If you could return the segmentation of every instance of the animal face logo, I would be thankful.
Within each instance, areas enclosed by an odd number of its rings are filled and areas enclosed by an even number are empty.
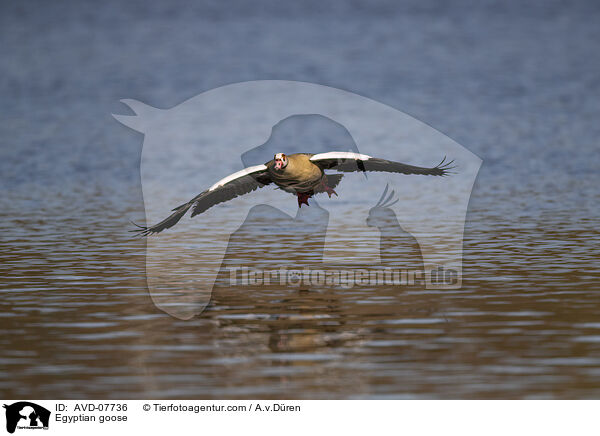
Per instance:
[[[31,402],[23,401],[8,405],[4,405],[6,417],[6,428],[9,433],[14,433],[17,428],[30,429],[47,429],[49,425],[49,420],[51,412],[43,407]]]
[[[479,158],[443,134],[398,110],[361,96],[337,89],[309,83],[284,81],[256,81],[229,85],[206,92],[170,109],[157,109],[133,100],[122,100],[135,115],[113,115],[119,122],[145,135],[140,165],[147,225],[159,224],[170,213],[172,227],[147,238],[146,269],[148,287],[154,303],[172,316],[187,319],[200,313],[209,301],[232,234],[250,219],[264,227],[264,235],[277,235],[276,240],[258,237],[246,243],[246,250],[257,250],[257,258],[268,257],[272,254],[264,241],[284,244],[287,232],[300,232],[292,227],[307,224],[306,240],[322,229],[324,238],[319,254],[324,265],[362,266],[380,264],[386,223],[396,223],[418,247],[425,273],[441,267],[456,272],[453,283],[439,283],[426,273],[426,287],[459,287],[462,268],[462,241],[466,211],[473,184],[481,163]],[[412,176],[388,172],[383,161],[406,164],[400,168],[441,169],[445,166],[432,167],[445,156],[455,160],[456,172],[450,177]],[[312,183],[309,193],[295,201],[281,178],[291,172]],[[322,190],[314,182],[320,175],[292,156],[299,153],[319,154],[326,177]],[[326,135],[294,122],[299,117],[313,117],[334,128],[336,135]],[[273,180],[260,179],[253,185],[235,184],[263,171],[266,163],[273,166],[273,177],[282,183],[267,184]],[[204,208],[191,201],[207,190],[212,192],[214,207]],[[352,172],[344,162],[352,155],[356,165],[365,171]],[[216,188],[233,181],[236,187],[226,193]],[[311,196],[310,207],[297,208]],[[267,218],[258,216],[267,210],[273,214]],[[388,192],[376,205],[384,188]],[[271,206],[258,210],[254,207],[261,204]],[[317,220],[316,215],[324,217],[325,224]]]

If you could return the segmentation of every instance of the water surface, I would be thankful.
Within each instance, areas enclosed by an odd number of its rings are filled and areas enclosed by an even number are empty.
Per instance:
[[[381,2],[368,9],[344,3],[294,5],[293,12],[275,4],[264,7],[172,4],[119,8],[114,2],[67,5],[2,5],[0,156],[0,291],[1,395],[15,398],[597,398],[600,393],[599,204],[598,104],[600,64],[595,53],[600,34],[598,6],[591,1],[567,6],[560,2],[507,3],[403,5]],[[119,98],[137,98],[160,107],[170,107],[204,90],[234,82],[268,78],[304,80],[351,90],[408,112],[458,141],[485,160],[471,198],[465,230],[463,284],[460,290],[427,290],[422,287],[298,288],[275,286],[217,287],[207,311],[189,321],[176,320],[153,306],[145,283],[144,240],[131,239],[129,220],[144,221],[139,165],[142,137],[113,121],[110,112],[124,113]],[[300,247],[289,261],[311,262],[315,247],[296,234],[289,239]],[[238,251],[230,257],[251,255],[253,245],[238,234]]]

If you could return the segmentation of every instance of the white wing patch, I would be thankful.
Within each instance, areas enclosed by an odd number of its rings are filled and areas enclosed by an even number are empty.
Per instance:
[[[207,191],[212,191],[236,179],[252,173],[266,170],[267,166],[263,164],[258,165],[246,168],[230,175],[220,180],[211,186]]]
[[[316,154],[310,158],[311,161],[315,161],[331,159],[350,159],[361,160],[366,161],[372,157],[367,155],[351,152],[339,152],[333,151],[335,152],[328,152],[324,153]]]

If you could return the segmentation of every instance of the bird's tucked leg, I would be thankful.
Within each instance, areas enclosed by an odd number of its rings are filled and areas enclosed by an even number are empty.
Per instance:
[[[323,177],[321,180],[321,186],[322,190],[328,194],[329,198],[331,198],[332,194],[336,194],[334,195],[338,196],[334,189],[328,186],[326,177]]]
[[[297,192],[298,202],[298,204],[299,208],[300,208],[302,204],[307,204],[305,205],[309,206],[308,200],[312,195],[312,193],[305,193]]]

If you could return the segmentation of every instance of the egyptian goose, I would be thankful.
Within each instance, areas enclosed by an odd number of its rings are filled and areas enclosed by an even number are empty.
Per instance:
[[[287,156],[283,153],[275,154],[274,159],[264,164],[249,167],[225,177],[189,201],[175,208],[172,214],[157,224],[148,227],[140,226],[135,232],[142,236],[158,233],[175,225],[193,205],[192,218],[213,206],[273,183],[283,190],[295,194],[298,200],[298,206],[308,205],[308,199],[318,193],[337,194],[334,190],[341,180],[342,174],[325,174],[325,170],[336,170],[340,172],[371,171],[443,176],[448,174],[453,161],[444,163],[445,159],[433,168],[419,167],[372,157],[364,154],[334,151],[316,154],[298,153]]]

